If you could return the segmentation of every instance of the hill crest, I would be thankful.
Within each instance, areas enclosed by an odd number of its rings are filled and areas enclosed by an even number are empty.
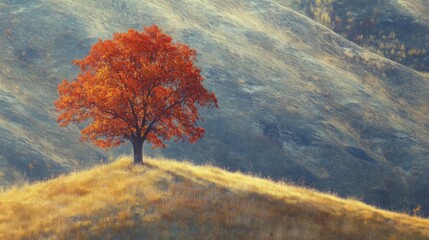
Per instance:
[[[92,169],[25,186],[12,188],[0,194],[0,237],[6,239],[46,238],[51,239],[77,239],[112,238],[119,239],[146,238],[207,239],[235,238],[282,239],[327,239],[429,239],[429,220],[381,210],[354,200],[344,199],[283,183],[276,183],[269,180],[227,171],[210,166],[199,166],[162,159],[147,159],[144,166],[133,166],[131,157],[124,157],[110,164],[99,166]]]

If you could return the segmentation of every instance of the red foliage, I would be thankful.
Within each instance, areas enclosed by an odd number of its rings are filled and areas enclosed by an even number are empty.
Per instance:
[[[186,140],[191,143],[195,142],[203,136],[204,132],[203,128],[196,126],[199,116],[198,107],[218,107],[215,94],[206,90],[202,84],[204,79],[200,74],[200,69],[195,66],[196,58],[196,51],[185,44],[173,43],[171,37],[164,33],[156,26],[146,27],[142,33],[132,29],[125,33],[115,33],[112,40],[98,41],[91,49],[89,55],[81,60],[75,60],[74,64],[80,67],[80,72],[75,80],[70,82],[65,80],[58,86],[59,98],[55,103],[56,108],[59,113],[58,121],[61,126],[66,126],[72,122],[89,122],[88,126],[82,130],[82,141],[90,141],[101,148],[108,148],[120,145],[125,140],[130,140],[133,144],[146,141],[150,142],[154,148],[159,147],[165,147],[164,141],[172,139],[177,140]]]

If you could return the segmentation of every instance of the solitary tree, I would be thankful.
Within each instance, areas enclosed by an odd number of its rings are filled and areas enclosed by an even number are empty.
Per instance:
[[[82,135],[81,140],[85,142],[89,141],[102,148],[109,148],[117,146],[128,140],[133,144],[134,164],[143,164],[142,150],[144,141],[151,143],[153,148],[166,147],[165,140],[186,140],[193,144],[204,135],[204,129],[197,126],[199,115],[198,107],[213,108],[218,108],[215,94],[206,90],[202,84],[204,79],[200,74],[200,69],[195,66],[196,58],[196,51],[185,44],[173,43],[171,37],[161,31],[156,25],[144,29],[143,33],[132,29],[125,33],[115,33],[112,40],[98,41],[91,49],[89,55],[81,60],[74,60],[74,64],[80,67],[80,72],[74,81],[69,82],[65,79],[58,87],[59,98],[55,103],[56,109],[59,113],[58,121],[60,125],[65,127],[72,122],[89,124],[81,131]]]

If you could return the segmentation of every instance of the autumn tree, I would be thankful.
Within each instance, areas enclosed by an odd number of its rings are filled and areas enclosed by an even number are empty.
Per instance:
[[[80,68],[80,72],[72,82],[65,80],[58,86],[59,99],[55,102],[56,108],[59,113],[58,121],[61,126],[68,126],[71,122],[88,124],[81,132],[81,141],[90,142],[102,148],[109,148],[118,146],[125,141],[129,141],[133,144],[134,164],[143,164],[142,150],[143,145],[146,141],[152,144],[152,148],[165,147],[165,140],[186,140],[193,144],[204,135],[204,129],[196,125],[200,119],[199,108],[218,108],[216,95],[203,87],[203,79],[199,68],[195,66],[196,58],[196,51],[187,45],[173,42],[171,37],[161,31],[159,27],[155,25],[144,29],[141,33],[131,28],[127,33],[115,33],[112,40],[100,40],[92,46],[89,55],[82,59],[72,61]]]

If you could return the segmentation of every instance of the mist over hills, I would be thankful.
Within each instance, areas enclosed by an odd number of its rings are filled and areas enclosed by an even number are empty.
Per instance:
[[[0,184],[5,185],[13,183],[25,176],[33,180],[92,164],[107,156],[104,152],[80,143],[78,126],[64,129],[57,126],[52,102],[56,97],[56,86],[63,78],[72,79],[78,71],[69,61],[85,56],[91,45],[99,38],[110,38],[114,32],[156,24],[178,41],[188,44],[199,52],[198,65],[206,79],[206,87],[215,92],[219,100],[220,110],[204,113],[206,137],[194,145],[171,143],[167,149],[152,151],[147,147],[146,153],[199,162],[208,162],[233,170],[249,171],[277,179],[284,178],[305,183],[320,189],[336,191],[343,196],[354,196],[367,202],[391,209],[409,209],[421,204],[423,211],[429,211],[429,177],[426,173],[429,168],[429,79],[418,72],[368,51],[310,19],[288,8],[284,1],[172,1],[165,0],[153,1],[67,0],[7,1],[0,2],[0,48],[5,49],[0,56],[0,168]]]

